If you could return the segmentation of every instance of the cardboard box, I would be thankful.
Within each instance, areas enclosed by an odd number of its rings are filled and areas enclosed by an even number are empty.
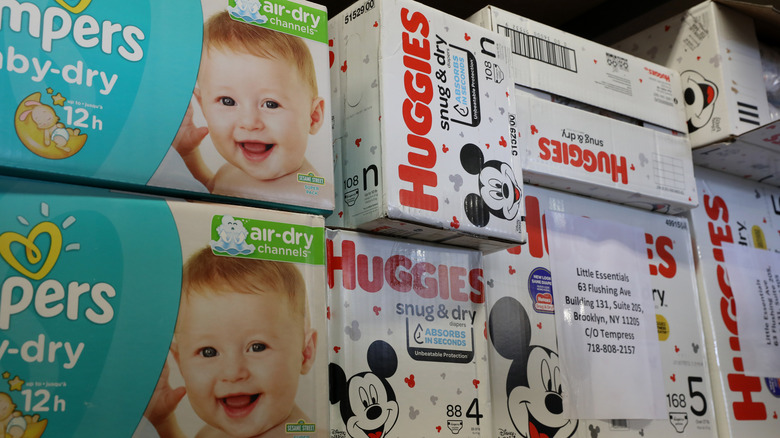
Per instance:
[[[325,7],[295,0],[283,12],[257,0],[191,2],[176,0],[162,4],[157,2],[106,4],[61,1],[46,7],[12,1],[2,12],[11,21],[4,28],[0,85],[5,103],[0,109],[0,173],[213,200],[223,200],[324,214],[333,210],[333,185],[328,54]],[[218,41],[231,26],[244,37],[243,43],[225,38],[222,49],[203,50],[204,22],[221,12],[226,26],[208,26],[214,31],[207,41]],[[291,55],[273,60],[268,54],[283,52]],[[268,53],[248,49],[242,45],[267,49]]]
[[[662,66],[502,10],[491,5],[475,13],[469,20],[509,37],[512,42],[512,75],[516,84],[566,97],[677,131],[685,131],[685,119],[679,75],[673,70]]]
[[[305,437],[327,437],[327,320],[325,300],[325,237],[322,217],[253,208],[166,199],[63,184],[3,177],[0,181],[0,207],[5,214],[0,220],[0,355],[3,381],[0,399],[31,420],[24,436],[82,437],[87,436],[130,437],[138,425],[137,437],[157,437],[154,425],[171,424],[147,418],[172,413],[185,437],[193,437],[207,425],[236,435],[235,428],[257,421],[243,432],[254,434],[273,427]],[[267,364],[258,369],[259,356],[273,348],[300,368]],[[167,409],[149,401],[166,392],[163,386],[155,393],[158,380],[168,383],[173,399],[185,397]],[[292,287],[297,291],[295,305],[285,292]],[[212,276],[213,272],[228,267],[230,274]],[[208,361],[220,371],[213,375],[204,361]],[[210,378],[222,382],[215,385],[201,383]],[[269,416],[268,421],[258,420],[258,413]],[[198,268],[205,262],[217,269]],[[117,409],[117,395],[121,394],[121,409]],[[215,405],[214,396],[223,398]]]
[[[331,437],[385,436],[404,437],[491,437],[485,318],[485,284],[482,267],[482,257],[479,251],[376,236],[348,231],[327,230],[327,239],[330,330],[330,367]]]
[[[329,28],[341,54],[337,90],[332,100],[344,99],[333,107],[344,107],[344,114],[336,114],[334,131],[343,133],[342,153],[345,227],[429,241],[466,244],[489,250],[523,242],[522,179],[518,158],[519,149],[510,126],[510,114],[513,108],[508,65],[508,40],[477,26],[415,2],[400,0],[378,0],[357,3],[331,18]],[[494,191],[489,184],[499,184]]]
[[[554,102],[551,95],[517,89],[515,95],[520,137],[527,146],[521,154],[525,182],[581,194],[660,212],[675,214],[696,207],[697,201],[690,146],[685,136],[678,136],[599,115]]]
[[[775,35],[780,16],[770,6],[752,5],[735,1],[706,1],[616,44],[617,48],[666,66],[680,72],[686,105],[687,123],[696,162],[706,166],[716,168],[709,160],[712,151],[721,150],[713,155],[728,153],[736,155],[750,154],[750,150],[734,142],[738,137],[771,121],[762,73],[762,68],[754,18],[774,22]],[[730,172],[740,175],[754,174],[749,165],[734,165]],[[752,163],[762,163],[757,156]]]
[[[780,250],[780,192],[777,188],[703,168],[695,168],[701,206],[691,211],[690,215],[696,249],[700,301],[703,315],[710,373],[713,385],[714,405],[721,437],[752,436],[772,436],[777,434],[780,409],[780,381],[777,376],[758,376],[746,374],[743,365],[743,352],[740,347],[740,340],[745,341],[736,330],[736,322],[740,314],[734,303],[734,296],[728,278],[729,265],[724,258],[723,245],[730,243],[776,251]]]
[[[688,221],[682,218],[661,215],[534,186],[527,186],[526,206],[528,229],[528,244],[485,256],[486,293],[489,312],[488,317],[494,437],[527,437],[531,428],[548,436],[575,437],[659,437],[679,436],[711,438],[717,436],[701,321],[699,315]],[[560,406],[561,393],[545,389],[539,376],[545,359],[551,370],[557,367],[559,347],[554,313],[557,306],[549,255],[547,251],[546,212],[558,212],[633,225],[644,229],[651,282],[655,309],[669,418],[664,420],[598,420],[570,419],[571,414],[562,409],[552,409],[547,406]],[[518,377],[528,375],[526,384],[517,385]],[[562,387],[562,395],[571,394],[572,388]],[[511,345],[524,354],[513,355]],[[686,398],[686,406],[680,406],[679,397]],[[515,340],[502,345],[497,340]],[[517,402],[523,407],[513,409]]]

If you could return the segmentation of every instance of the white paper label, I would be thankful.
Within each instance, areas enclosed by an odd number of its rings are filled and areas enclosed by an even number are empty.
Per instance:
[[[550,261],[563,384],[570,389],[564,396],[564,412],[570,413],[571,418],[592,419],[660,419],[666,417],[659,347],[644,239],[644,233],[641,229],[607,221],[596,220],[554,212],[547,212]]]
[[[728,276],[736,307],[736,319],[745,374],[763,377],[780,377],[780,253],[733,244],[725,244],[723,248]]]

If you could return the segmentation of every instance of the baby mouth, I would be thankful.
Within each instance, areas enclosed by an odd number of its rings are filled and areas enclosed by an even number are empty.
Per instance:
[[[251,142],[237,142],[237,144],[241,149],[244,155],[248,160],[253,161],[261,161],[265,159],[269,155],[273,148],[274,148],[275,144],[271,143]]]
[[[256,404],[260,394],[253,394],[251,395],[234,395],[220,398],[219,401],[229,418],[239,418],[247,415],[252,411]]]

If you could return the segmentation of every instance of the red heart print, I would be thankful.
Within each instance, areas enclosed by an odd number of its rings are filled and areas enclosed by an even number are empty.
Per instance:
[[[487,144],[486,142],[486,148],[489,149],[490,148],[490,144]]]
[[[500,139],[499,144],[503,147],[507,147],[507,142],[503,136],[501,136]]]
[[[697,61],[701,59],[701,56],[697,56]]]
[[[414,375],[412,373],[409,377],[405,378],[404,377],[404,382],[410,387],[408,388],[413,388],[415,385]]]
[[[514,275],[512,274],[516,273],[516,271],[510,264],[509,269],[509,271],[510,275]]]
[[[692,200],[691,196],[690,198],[689,196],[688,201],[691,202]]]
[[[597,60],[595,59],[593,60],[594,64],[597,64]]]
[[[531,131],[532,135],[534,135],[538,133],[539,132],[537,128],[536,129],[535,125],[531,125]]]
[[[773,418],[776,419],[778,418],[778,415],[776,411],[775,411],[773,415]]]
[[[334,41],[333,39],[329,39],[329,46],[332,47],[334,46]]]
[[[334,346],[333,349],[335,353],[339,353],[339,352],[341,348],[342,347],[336,346]]]
[[[437,432],[440,433],[442,428],[441,426],[436,426]]]
[[[339,217],[343,217],[343,211],[339,211],[338,215]]]
[[[763,223],[767,223],[767,221],[765,217],[763,220]]]
[[[327,319],[329,320],[331,319],[331,315],[330,306],[328,306],[327,309]]]
[[[537,327],[540,329],[542,329],[542,324],[540,321],[538,324],[537,322]]]
[[[465,40],[468,41],[472,38],[466,33],[464,35]]]
[[[373,312],[378,316],[381,311],[381,307],[375,306],[373,306]]]
[[[478,389],[478,387],[480,383],[481,382],[477,379],[474,379],[472,382],[475,387],[475,389]]]
[[[643,81],[643,79],[641,78],[639,78],[639,82],[642,83]]]
[[[680,351],[679,347],[676,345],[675,346],[675,351],[676,353]]]
[[[670,30],[671,26],[669,25],[665,25],[664,29],[666,33],[667,32]]]
[[[333,65],[335,59],[335,55],[333,52],[329,52],[329,67],[330,69]]]
[[[378,21],[375,21],[373,25],[373,27],[378,27]]]
[[[449,151],[449,148],[445,145],[443,145],[442,148],[443,153],[445,153]]]
[[[676,382],[676,374],[672,374],[670,377],[670,379],[674,382]]]
[[[509,93],[507,92],[506,91],[506,96],[509,97]]]
[[[630,168],[632,171],[635,171],[635,166],[632,164]]]
[[[459,227],[459,222],[456,216],[453,216],[450,225],[453,228],[458,229]]]
[[[355,140],[355,145],[358,147],[360,147],[360,144],[362,140],[362,138],[359,138]]]
[[[347,61],[345,60],[343,64],[340,68],[342,72],[346,72],[347,70]]]

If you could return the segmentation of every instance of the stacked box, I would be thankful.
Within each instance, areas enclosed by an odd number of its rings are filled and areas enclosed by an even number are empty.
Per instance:
[[[522,180],[516,138],[510,127],[510,114],[513,109],[508,63],[508,39],[418,3],[404,0],[378,0],[357,3],[332,18],[329,27],[341,54],[336,94],[332,98],[345,111],[335,117],[336,131],[343,133],[342,154],[344,227],[492,250],[522,243]]]
[[[327,437],[327,328],[324,290],[325,272],[324,229],[322,217],[252,208],[190,202],[53,183],[3,177],[0,183],[0,253],[0,364],[3,431],[11,435],[71,437],[100,436],[127,437],[150,437],[175,435],[193,437],[200,433],[230,434],[291,433],[304,437]],[[214,271],[227,267],[229,273],[221,276]],[[117,395],[121,394],[121,409],[117,409]],[[167,397],[171,404],[159,403]]]
[[[186,1],[103,4],[99,2],[50,0],[39,4],[12,2],[2,8],[6,25],[0,39],[0,57],[4,64],[0,85],[6,103],[0,110],[0,169],[1,173],[211,200],[222,200],[325,214],[334,209],[331,129],[326,8],[303,0],[295,0],[279,6],[257,0],[204,0],[195,6]],[[210,20],[217,14],[225,20]]]
[[[492,6],[487,6],[468,19],[482,26],[509,37],[512,45],[512,74],[514,82],[518,85],[550,93],[677,131],[685,131],[684,112],[679,75],[673,70],[585,39],[542,24]]]
[[[373,236],[357,232],[328,230],[327,255],[329,296],[331,437],[491,437],[485,318],[485,287],[480,252],[413,241]]]
[[[628,123],[554,102],[553,96],[538,92],[516,89],[515,96],[520,136],[527,146],[521,154],[523,166],[523,177],[527,182],[660,212],[676,214],[697,206],[697,199],[690,147],[686,137]]]
[[[656,214],[529,185],[526,197],[528,244],[485,256],[485,276],[487,280],[488,324],[491,340],[489,354],[493,408],[493,436],[508,437],[548,436],[577,437],[667,437],[671,436],[712,437],[717,436],[704,342],[699,316],[688,223],[685,219]],[[560,380],[549,390],[538,376],[556,376],[559,349],[555,320],[556,300],[546,239],[546,215],[549,211],[632,224],[645,230],[649,271],[654,301],[669,418],[662,420],[601,420],[571,419],[561,400],[572,388],[555,389]],[[551,369],[549,375],[544,372],[545,364]],[[683,406],[680,397],[687,399]]]
[[[764,85],[762,66],[754,19],[764,21],[775,35],[780,14],[769,6],[749,5],[744,2],[720,0],[716,2],[706,1],[630,37],[615,46],[621,49],[679,71],[682,78],[688,126],[695,164],[760,181],[775,175],[777,166],[777,146],[771,138],[774,132],[758,132],[759,139],[739,137],[772,121]]]
[[[696,206],[696,200],[690,146],[686,137],[677,133],[685,129],[679,75],[671,70],[488,5],[469,20],[511,37],[513,78],[517,87],[515,96],[520,140],[526,144],[525,153],[521,153],[523,176],[526,182],[575,192],[612,201],[670,213],[678,213]]]
[[[696,171],[701,206],[690,213],[698,259],[697,268],[700,302],[702,307],[709,363],[719,430],[722,437],[751,436],[775,436],[780,425],[777,417],[780,412],[780,381],[777,376],[758,376],[746,374],[743,362],[743,352],[740,347],[741,336],[735,325],[740,314],[734,303],[734,298],[728,278],[729,265],[724,258],[723,245],[736,244],[773,251],[780,250],[778,234],[780,230],[780,193],[777,188],[698,167]]]

